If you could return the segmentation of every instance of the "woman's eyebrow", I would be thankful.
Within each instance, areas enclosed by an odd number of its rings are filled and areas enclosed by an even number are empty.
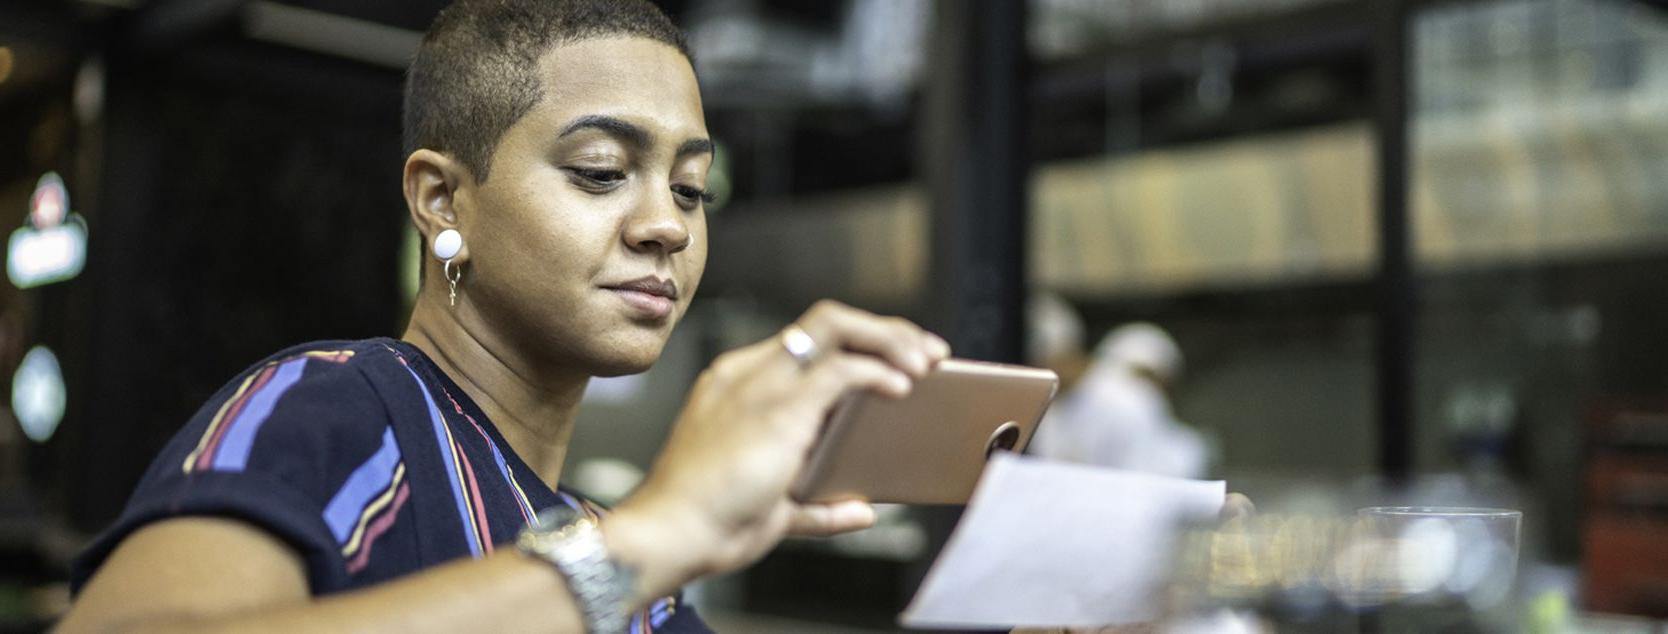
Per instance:
[[[702,138],[688,139],[680,145],[675,155],[679,157],[698,154],[712,154],[714,151],[714,145],[710,139]]]
[[[565,137],[584,129],[592,129],[599,130],[637,149],[643,149],[652,145],[653,135],[644,128],[615,117],[604,115],[584,115],[565,126],[557,138]],[[694,138],[685,141],[679,146],[675,155],[680,157],[696,154],[710,154],[714,152],[714,145],[709,138]]]
[[[597,129],[639,150],[651,146],[652,135],[645,129],[615,117],[604,115],[587,115],[578,118],[563,128],[557,138],[562,138],[584,129]]]

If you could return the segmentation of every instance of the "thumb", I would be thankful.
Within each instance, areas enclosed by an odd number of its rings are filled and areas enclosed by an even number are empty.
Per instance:
[[[788,531],[791,535],[802,536],[825,536],[854,531],[870,527],[876,522],[876,513],[869,503],[859,500],[851,500],[835,503],[798,505],[793,508]]]

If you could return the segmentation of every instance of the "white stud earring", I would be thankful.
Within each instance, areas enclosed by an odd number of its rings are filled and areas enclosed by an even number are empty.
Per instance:
[[[435,237],[432,247],[433,255],[443,261],[443,270],[449,285],[449,300],[451,305],[455,307],[457,283],[461,277],[461,267],[454,265],[453,259],[461,250],[463,241],[460,233],[454,229],[445,229]]]

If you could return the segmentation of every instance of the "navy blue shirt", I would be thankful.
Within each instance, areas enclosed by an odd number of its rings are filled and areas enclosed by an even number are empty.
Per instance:
[[[303,557],[312,594],[323,595],[374,585],[463,557],[481,557],[508,546],[539,509],[562,504],[595,515],[606,512],[570,490],[551,490],[512,450],[481,410],[417,348],[399,340],[382,338],[359,341],[320,342],[291,348],[251,367],[221,389],[168,444],[146,472],[120,518],[77,560],[72,583],[78,590],[123,538],[150,522],[181,516],[222,516],[249,522],[288,542]],[[632,633],[710,631],[676,595],[654,602],[632,620]]]

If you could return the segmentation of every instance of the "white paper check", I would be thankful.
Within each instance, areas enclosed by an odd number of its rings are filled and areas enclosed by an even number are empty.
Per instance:
[[[899,621],[912,628],[1060,627],[1112,625],[1151,620],[1158,617],[1158,594],[1170,576],[1175,540],[1187,523],[1213,520],[1221,512],[1226,488],[1224,482],[1184,480],[1004,454],[992,458],[958,525]]]

